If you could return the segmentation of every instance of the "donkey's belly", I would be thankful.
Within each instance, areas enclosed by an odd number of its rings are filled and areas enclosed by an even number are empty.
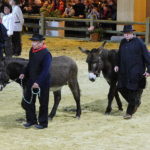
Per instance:
[[[50,87],[50,91],[54,92],[62,89],[62,86],[58,87]]]

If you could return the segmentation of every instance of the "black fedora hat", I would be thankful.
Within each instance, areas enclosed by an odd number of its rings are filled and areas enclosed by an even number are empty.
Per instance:
[[[133,25],[124,25],[123,31],[120,31],[126,33],[135,31],[132,26]]]
[[[33,34],[31,39],[30,37],[30,40],[35,41],[42,41],[46,39],[42,36],[44,35],[38,34],[34,34]]]

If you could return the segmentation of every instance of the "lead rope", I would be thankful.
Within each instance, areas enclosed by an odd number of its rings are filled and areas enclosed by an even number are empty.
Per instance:
[[[31,99],[30,100],[26,100],[25,96],[24,98],[24,94],[23,90],[24,92],[23,87],[23,79],[20,79],[21,81],[22,95],[23,100],[28,104],[31,104],[33,99],[33,95],[38,95],[40,98],[40,93],[41,91],[39,87],[38,90],[39,91],[35,92],[33,90],[33,88],[31,88]]]

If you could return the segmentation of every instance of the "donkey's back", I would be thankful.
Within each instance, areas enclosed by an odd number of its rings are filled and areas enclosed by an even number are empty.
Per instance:
[[[52,79],[51,86],[53,87],[58,86],[62,86],[66,84],[68,84],[68,82],[74,79],[77,79],[77,76],[78,68],[75,61],[72,59],[66,56],[61,56],[57,57],[54,57],[52,61],[51,72],[51,81]]]

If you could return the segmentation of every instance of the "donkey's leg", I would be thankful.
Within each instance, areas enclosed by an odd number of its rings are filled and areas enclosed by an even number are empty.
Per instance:
[[[54,96],[54,104],[52,109],[51,112],[48,117],[49,117],[49,121],[50,119],[51,121],[56,114],[57,109],[60,101],[61,99],[61,90],[53,92]]]
[[[116,90],[115,97],[118,107],[118,108],[121,112],[122,110],[123,112],[122,103],[119,96],[117,89]]]
[[[68,83],[73,95],[76,102],[76,106],[77,108],[76,113],[76,117],[79,118],[80,118],[81,112],[80,99],[80,92],[79,85],[77,79],[69,81],[68,82]]]
[[[110,114],[111,110],[112,112],[112,108],[111,105],[112,107],[112,102],[115,95],[115,86],[116,86],[113,82],[112,84],[111,82],[109,91],[108,96],[108,105],[106,109],[105,114]]]

